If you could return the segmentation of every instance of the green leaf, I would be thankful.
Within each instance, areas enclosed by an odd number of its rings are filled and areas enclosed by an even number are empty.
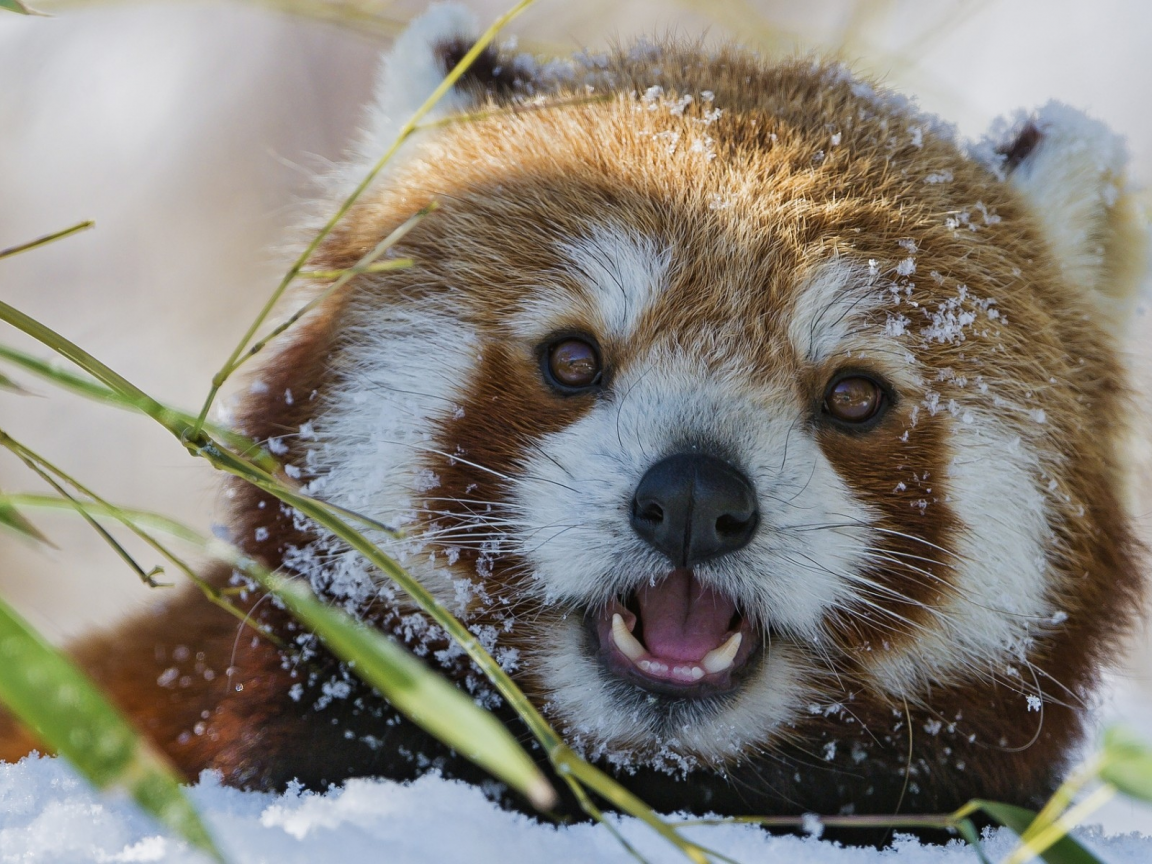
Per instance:
[[[179,776],[166,759],[139,735],[81,671],[69,659],[50,645],[7,604],[0,600],[0,700],[48,746],[69,760],[96,788],[123,787],[146,810],[217,861],[224,861],[199,817],[181,789]]]
[[[1152,802],[1152,750],[1133,730],[1123,727],[1112,727],[1104,733],[1102,763],[1098,773],[1101,779],[1115,786],[1124,794],[1142,801]]]
[[[0,374],[0,389],[7,390],[22,395],[31,395],[27,390],[6,376]]]
[[[92,378],[67,371],[19,350],[0,344],[0,360],[7,361],[60,387],[86,397],[123,409],[137,411],[141,410],[139,400],[126,397]],[[255,442],[243,435],[212,423],[208,423],[204,426],[210,433],[241,454],[266,470],[274,472],[280,469],[279,462]],[[181,420],[190,425],[196,419],[184,412],[168,406],[164,406],[170,416]]]
[[[346,614],[321,602],[301,584],[276,577],[270,586],[296,617],[312,627],[330,649],[343,660],[354,664],[357,675],[378,689],[394,707],[419,726],[522,794],[538,808],[545,809],[555,802],[555,793],[539,768],[507,729],[491,714],[477,706],[471,698],[378,631],[364,626]]]
[[[56,548],[54,544],[15,508],[11,504],[0,503],[0,526],[16,533],[25,538]]]
[[[70,227],[15,246],[0,250],[0,260],[11,256],[39,248],[93,227],[95,222],[87,220]],[[52,17],[45,13],[29,8],[19,0],[0,0],[0,8],[7,8],[22,14]]]
[[[109,402],[113,402],[118,398],[116,393],[88,377],[76,375],[26,353],[0,344],[0,358],[16,365],[57,385],[93,399]],[[135,407],[125,403],[123,407]]]
[[[0,9],[7,9],[19,14],[46,17],[51,17],[46,13],[30,8],[19,0],[0,0]]]
[[[1021,836],[1029,828],[1036,816],[1034,812],[1024,808],[992,801],[981,800],[972,802],[999,823]],[[1099,859],[1071,837],[1066,835],[1039,855],[1048,864],[1104,864]]]
[[[961,836],[973,849],[980,860],[981,864],[992,864],[983,849],[978,832],[973,822],[969,819],[965,818],[956,823],[955,827],[957,831]]]

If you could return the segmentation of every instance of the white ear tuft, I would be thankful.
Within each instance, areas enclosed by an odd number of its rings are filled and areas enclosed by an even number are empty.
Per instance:
[[[1067,105],[1052,101],[1029,117],[1019,117],[1010,125],[1001,121],[982,154],[991,167],[1020,190],[1043,229],[1052,251],[1068,281],[1084,289],[1106,321],[1119,330],[1126,321],[1147,266],[1147,232],[1125,178],[1127,155],[1123,140],[1102,123]]]
[[[402,126],[436,89],[445,76],[443,45],[462,42],[471,45],[478,33],[477,22],[473,13],[460,5],[452,3],[435,3],[409,24],[383,59],[377,78],[374,104],[368,108],[365,132],[357,149],[358,161],[371,164],[378,160],[394,141]],[[450,92],[444,96],[426,119],[442,117],[466,107],[467,97],[457,92]]]

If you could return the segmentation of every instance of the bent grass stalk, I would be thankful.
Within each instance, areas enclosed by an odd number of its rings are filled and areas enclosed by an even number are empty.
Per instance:
[[[175,556],[151,534],[160,531],[243,572],[284,603],[297,619],[312,628],[337,656],[347,662],[361,678],[381,692],[401,713],[526,797],[535,806],[544,810],[556,804],[556,794],[541,771],[515,738],[493,715],[479,707],[465,694],[379,632],[365,626],[341,610],[324,604],[299,582],[273,573],[229,543],[205,537],[183,524],[152,513],[114,506],[105,501],[84,502],[45,495],[0,495],[0,506],[79,511],[87,520],[108,519],[125,526],[175,560]]]
[[[114,392],[125,403],[148,415],[175,436],[193,454],[207,459],[213,466],[268,491],[344,541],[401,586],[424,611],[453,637],[517,713],[541,745],[557,774],[571,787],[580,783],[619,809],[642,820],[694,862],[705,864],[708,860],[707,850],[681,836],[675,828],[658,817],[643,801],[572,751],[468,629],[388,556],[342,518],[340,509],[299,493],[281,479],[231,451],[188,422],[182,412],[170,410],[77,345],[30,317],[0,300],[0,318],[75,363]]]
[[[214,375],[210,390],[193,429],[194,436],[200,432],[219,390],[231,375],[243,362],[241,355],[288,288],[320,245],[330,234],[405,142],[417,129],[418,125],[477,59],[505,26],[530,6],[535,0],[522,0],[494,21],[446,76],[433,92],[401,128],[394,142],[375,164],[294,262],[220,370]]]

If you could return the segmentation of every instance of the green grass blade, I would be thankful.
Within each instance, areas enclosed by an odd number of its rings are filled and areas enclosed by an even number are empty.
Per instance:
[[[0,495],[0,507],[20,505],[81,512],[87,518],[110,518],[128,524],[162,530],[240,569],[282,598],[294,615],[313,629],[339,657],[349,663],[356,674],[384,694],[395,707],[427,731],[521,793],[536,806],[546,809],[554,804],[555,794],[541,771],[507,728],[445,679],[378,632],[362,625],[346,614],[319,601],[303,586],[269,572],[228,544],[206,538],[186,527],[150,513],[113,507],[105,502],[86,502],[40,495]]]
[[[263,579],[296,617],[311,626],[333,653],[349,664],[357,675],[380,691],[394,707],[426,731],[522,794],[538,809],[545,810],[556,804],[556,794],[541,771],[513,736],[493,715],[477,706],[471,698],[379,632],[363,625],[350,616],[321,602],[303,584],[266,573]]]
[[[0,700],[47,745],[61,754],[97,788],[119,787],[127,790],[140,806],[218,862],[225,860],[181,788],[177,773],[158,752],[139,735],[80,670],[47,642],[7,604],[0,600]]]
[[[1023,837],[1036,818],[1036,813],[1028,809],[992,801],[979,800],[971,802],[997,822]],[[1065,835],[1040,853],[1040,857],[1048,864],[1104,864],[1099,859],[1070,836]]]
[[[19,350],[0,344],[0,360],[4,360],[57,386],[88,398],[126,410],[141,411],[138,400],[130,399],[90,377],[57,368],[52,364]],[[274,457],[250,438],[214,423],[206,423],[205,428],[209,433],[266,471],[274,473],[281,467]],[[192,426],[194,419],[191,414],[169,406],[162,406],[174,420],[181,421],[187,426]],[[8,379],[0,375],[0,388]],[[17,385],[13,385],[19,392],[28,392]]]
[[[1114,727],[1107,730],[1104,735],[1102,760],[1098,775],[1102,780],[1113,785],[1124,794],[1145,802],[1152,802],[1152,750],[1131,730],[1124,727]]]
[[[56,548],[54,544],[11,504],[0,503],[0,527],[15,533],[24,538]]]
[[[971,819],[964,818],[955,823],[955,829],[974,851],[982,864],[991,864],[981,844],[979,833]]]
[[[94,221],[87,220],[70,227],[54,233],[14,247],[0,250],[0,259],[38,248],[65,238],[81,231],[94,227]],[[51,17],[44,13],[29,7],[20,0],[0,0],[0,9],[5,8],[20,14]]]
[[[29,392],[11,379],[4,375],[0,374],[0,389],[6,390],[12,392],[22,395],[30,395]]]

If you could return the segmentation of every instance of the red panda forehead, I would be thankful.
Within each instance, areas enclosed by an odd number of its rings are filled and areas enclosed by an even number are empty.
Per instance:
[[[693,79],[647,70],[590,101],[586,95],[561,93],[534,110],[492,108],[491,114],[454,124],[421,141],[419,156],[394,178],[394,190],[413,203],[441,193],[460,203],[476,201],[477,197],[515,199],[528,205],[537,220],[564,222],[603,217],[605,208],[626,211],[636,221],[659,219],[643,202],[682,207],[705,231],[710,223],[743,224],[751,241],[767,226],[791,225],[798,243],[833,237],[850,246],[858,233],[875,242],[894,241],[934,227],[944,231],[949,212],[966,222],[979,221],[1012,196],[987,170],[963,156],[948,135],[939,135],[932,122],[829,69],[804,65],[761,68],[742,57],[749,84],[736,86],[740,70],[720,64]],[[516,224],[473,222],[471,231],[514,239]]]
[[[540,275],[570,266],[570,248],[615,230],[670,255],[677,291],[703,313],[722,309],[736,291],[750,313],[776,315],[813,268],[834,258],[846,259],[880,277],[907,276],[914,265],[924,293],[938,290],[927,278],[932,272],[976,288],[987,270],[1010,271],[1015,249],[1036,248],[1021,225],[1013,196],[986,171],[963,158],[953,145],[916,125],[916,135],[908,134],[909,117],[899,117],[900,135],[891,134],[893,118],[859,119],[859,99],[844,99],[831,110],[805,112],[789,101],[776,106],[775,114],[762,107],[712,116],[699,98],[677,111],[684,99],[671,92],[658,103],[635,94],[618,94],[605,103],[557,106],[525,115],[510,113],[452,126],[421,143],[419,152],[360,213],[354,232],[338,243],[348,258],[364,253],[404,219],[433,199],[441,205],[400,250],[453,278],[480,315],[517,305],[536,291]],[[992,263],[984,247],[996,247]],[[845,124],[851,131],[828,132]],[[947,174],[949,183],[932,181]]]
[[[824,363],[835,351],[861,351],[870,341],[878,356],[906,360],[910,351],[879,339],[917,333],[915,353],[927,356],[991,331],[970,326],[1010,306],[1026,283],[1050,276],[1043,263],[1024,264],[1036,245],[1010,191],[913,116],[881,103],[826,70],[804,66],[757,71],[764,89],[754,98],[730,87],[690,93],[686,83],[616,94],[604,101],[556,106],[455,124],[437,132],[361,211],[352,232],[328,247],[330,256],[351,264],[409,215],[433,199],[440,205],[396,250],[417,260],[417,267],[364,288],[367,305],[390,306],[397,297],[449,292],[453,313],[489,335],[536,345],[553,333],[582,331],[604,342],[619,365],[661,343],[768,373]],[[942,359],[955,372],[967,361],[963,353]],[[821,325],[807,335],[796,321]],[[818,110],[808,99],[823,92]],[[1015,348],[1008,333],[1000,348]]]

